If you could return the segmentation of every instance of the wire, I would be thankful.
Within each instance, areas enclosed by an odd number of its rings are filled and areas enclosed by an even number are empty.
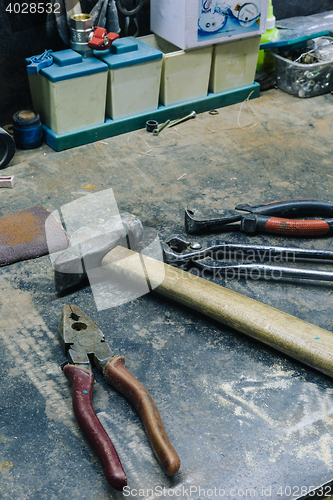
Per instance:
[[[148,155],[153,151],[157,149],[163,148],[168,146],[175,145],[182,139],[182,135],[175,131],[167,133],[164,137],[168,140],[162,141],[156,145],[150,145],[143,137],[136,134],[131,134],[128,136],[127,143],[128,147],[133,151],[139,154],[144,156]],[[143,142],[147,149],[144,151],[133,146],[132,145],[132,139],[138,140]],[[156,141],[157,137],[154,135],[154,142]]]
[[[237,129],[249,129],[253,128],[257,126],[259,122],[258,116],[252,106],[250,105],[249,100],[253,92],[252,90],[248,96],[241,104],[238,114],[237,119],[237,126],[224,127],[217,129],[213,129],[208,126],[206,130],[207,134],[217,133],[217,132],[230,130]],[[243,109],[246,105],[246,110],[248,114],[252,117],[250,122],[245,125],[241,125],[240,120],[241,122],[241,117],[244,110]],[[209,113],[212,114],[214,113]]]
[[[143,6],[144,2],[144,0],[137,0],[138,3],[137,4],[132,10],[128,10],[123,6],[122,1],[123,0],[116,0],[116,4],[119,11],[125,16],[134,16],[140,11]]]

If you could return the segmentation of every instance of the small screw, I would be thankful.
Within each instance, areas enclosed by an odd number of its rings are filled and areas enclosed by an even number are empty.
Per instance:
[[[196,116],[196,112],[194,111],[193,110],[190,114],[182,118],[175,120],[170,123],[169,122],[169,127],[172,127],[176,125],[192,118],[195,118]]]
[[[159,135],[160,132],[170,123],[170,119],[167,120],[167,121],[162,124],[156,129],[153,130],[153,135]]]

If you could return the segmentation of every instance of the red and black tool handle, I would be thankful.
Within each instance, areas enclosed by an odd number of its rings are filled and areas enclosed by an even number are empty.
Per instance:
[[[287,200],[268,203],[263,205],[252,207],[246,204],[237,205],[236,209],[250,212],[250,214],[241,216],[241,231],[250,234],[257,232],[263,232],[288,236],[311,237],[316,237],[331,234],[333,233],[333,220],[313,219],[296,219],[296,217],[308,217],[312,216],[329,217],[333,217],[333,203],[329,202],[313,200]]]
[[[280,218],[272,216],[273,217],[262,215],[250,214],[241,218],[241,231],[250,234],[258,232],[268,233],[288,236],[303,237],[317,237],[332,234],[333,232],[333,220],[326,220],[316,219],[308,220]]]
[[[287,218],[318,216],[322,217],[333,218],[333,203],[324,201],[303,199],[305,200],[289,200],[272,202],[257,206],[251,206],[247,204],[240,204],[235,208],[238,210],[249,212],[253,214],[282,217]]]
[[[106,479],[113,488],[120,491],[127,485],[127,479],[119,458],[117,453],[108,435],[96,415],[93,408],[91,398],[94,379],[92,372],[84,368],[74,365],[69,364],[64,366],[63,371],[65,375],[72,385],[72,398],[74,414],[79,425],[98,457],[102,465]]]
[[[333,219],[333,203],[324,201],[312,200],[287,200],[267,203],[262,205],[254,206],[247,204],[240,204],[236,206],[235,210],[223,210],[211,212],[205,215],[195,208],[187,208],[185,211],[185,229],[187,233],[193,233],[223,230],[238,230],[240,226],[241,231],[248,233],[253,233],[262,231],[272,233],[299,236],[320,236],[324,234],[328,234],[332,229],[332,222],[321,219],[326,218]],[[320,223],[316,219],[307,222],[299,221],[294,222],[288,219],[303,218],[308,218],[320,217]],[[241,225],[234,224],[240,220]],[[265,226],[266,222],[271,219],[269,223]],[[260,218],[260,216],[265,216],[268,218]]]
[[[178,455],[171,444],[165,430],[158,410],[152,397],[145,387],[125,368],[125,359],[121,356],[115,356],[106,363],[104,370],[104,375],[107,383],[120,392],[135,408],[139,414],[143,424],[152,449],[166,474],[170,476],[174,475],[179,469],[180,465],[180,460]]]

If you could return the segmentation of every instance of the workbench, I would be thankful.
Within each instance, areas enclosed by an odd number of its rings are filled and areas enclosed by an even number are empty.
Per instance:
[[[1,268],[0,299],[1,335],[0,370],[2,383],[0,389],[0,468],[1,500],[40,500],[99,500],[129,498],[228,498],[237,500],[246,497],[285,499],[297,498],[333,479],[333,384],[330,378],[246,336],[170,301],[150,293],[116,307],[98,310],[90,286],[61,295],[55,292],[52,266],[49,255]],[[52,212],[81,197],[88,197],[103,190],[112,189],[119,209],[137,215],[145,227],[155,229],[161,241],[173,233],[184,233],[184,209],[189,203],[201,208],[233,208],[239,203],[260,204],[270,201],[307,198],[332,201],[333,184],[332,153],[333,129],[333,98],[331,94],[303,100],[288,95],[273,88],[256,99],[246,102],[219,109],[217,114],[203,113],[173,129],[166,129],[156,138],[143,129],[57,153],[44,144],[38,150],[18,151],[2,174],[15,174],[16,183],[13,189],[1,189],[1,216],[40,204]],[[147,388],[154,398],[170,439],[181,458],[181,470],[171,479],[163,473],[152,452],[138,416],[125,399],[108,386],[96,370],[93,403],[96,413],[112,439],[127,474],[129,487],[126,493],[115,492],[106,482],[101,465],[79,428],[72,411],[72,388],[59,367],[66,359],[59,343],[57,329],[62,309],[65,304],[76,304],[97,322],[114,352],[125,356],[127,367]],[[328,283],[234,280],[220,280],[221,285],[333,332],[332,305],[333,285]],[[298,246],[308,248],[332,249],[332,238],[299,239],[261,235],[249,237],[236,232],[219,234],[222,240]]]

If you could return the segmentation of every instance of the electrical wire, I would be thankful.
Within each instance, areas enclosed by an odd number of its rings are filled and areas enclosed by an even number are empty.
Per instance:
[[[118,9],[123,15],[127,17],[130,16],[135,16],[140,11],[143,6],[144,2],[144,0],[137,0],[137,4],[136,5],[133,9],[129,10],[128,10],[123,6],[122,1],[123,0],[116,0],[116,4]]]

